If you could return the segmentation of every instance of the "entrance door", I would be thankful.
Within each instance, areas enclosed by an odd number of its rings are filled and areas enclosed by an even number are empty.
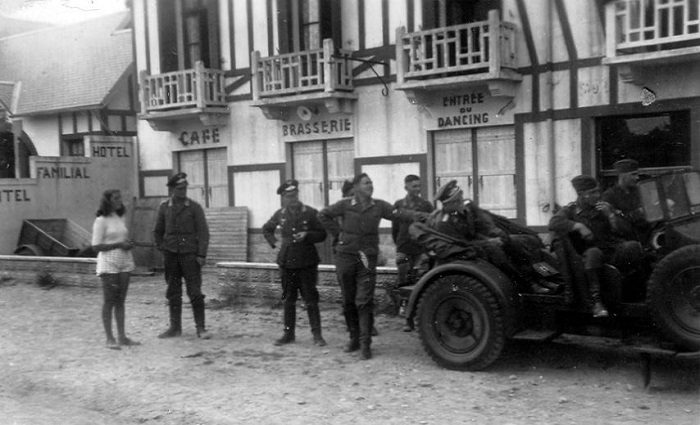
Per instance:
[[[341,190],[344,181],[353,177],[354,169],[353,159],[354,157],[353,144],[351,140],[341,140],[337,141],[295,142],[292,147],[293,163],[293,177],[299,181],[299,193],[301,201],[315,208],[321,208],[337,201],[343,196]]]
[[[188,190],[188,197],[199,203],[205,208],[224,207],[229,205],[228,198],[228,183],[226,170],[227,154],[225,147],[220,149],[213,149],[186,151],[178,152],[178,167],[179,171],[187,173],[189,185]]]
[[[464,192],[464,197],[475,201],[480,207],[509,218],[517,218],[515,183],[515,141],[514,128],[510,126],[442,131],[434,133],[434,141],[436,188],[453,179],[457,181]]]

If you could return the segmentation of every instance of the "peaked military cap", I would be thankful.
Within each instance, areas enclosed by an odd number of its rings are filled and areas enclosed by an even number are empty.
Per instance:
[[[571,182],[574,188],[577,193],[593,189],[598,187],[598,182],[594,177],[587,175],[580,175],[573,178]]]
[[[281,195],[284,193],[289,193],[298,190],[298,181],[294,179],[290,179],[281,184],[277,190],[277,195]]]
[[[182,184],[187,184],[187,174],[182,172],[180,172],[171,176],[168,181],[167,184],[168,187],[173,187]]]
[[[456,180],[452,180],[447,183],[439,188],[434,198],[436,201],[440,201],[443,203],[448,202],[456,197],[460,192],[461,194],[461,189],[458,184]]]
[[[614,169],[619,173],[627,173],[637,171],[639,167],[639,165],[637,161],[633,159],[623,159],[618,161],[613,164]]]

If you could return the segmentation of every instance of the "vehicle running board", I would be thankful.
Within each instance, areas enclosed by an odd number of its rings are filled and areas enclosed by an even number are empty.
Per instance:
[[[516,340],[539,341],[550,341],[560,335],[560,333],[556,331],[550,330],[542,330],[526,329],[515,334],[510,338]]]

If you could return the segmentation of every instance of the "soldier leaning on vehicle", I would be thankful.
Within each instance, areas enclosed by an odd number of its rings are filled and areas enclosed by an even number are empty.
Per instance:
[[[458,185],[456,180],[452,180],[446,184],[440,187],[436,193],[435,200],[441,202],[442,208],[433,212],[428,219],[428,225],[439,232],[471,243],[479,254],[500,269],[527,291],[539,294],[549,294],[559,289],[556,285],[543,279],[532,269],[531,265],[539,260],[537,256],[542,243],[536,235],[522,234],[510,234],[498,226],[487,211],[480,208],[472,202],[464,200],[462,190]]]
[[[276,261],[280,269],[284,306],[284,331],[282,337],[275,341],[275,345],[284,345],[295,341],[296,310],[296,300],[300,292],[306,306],[314,344],[325,347],[326,343],[322,336],[319,302],[319,294],[317,288],[319,256],[314,244],[323,241],[326,237],[326,233],[319,221],[317,210],[300,202],[298,196],[298,181],[292,179],[285,182],[277,189],[277,194],[282,196],[282,208],[276,211],[273,215],[262,227],[264,236],[272,248],[276,248],[277,240],[274,234],[275,229],[279,226],[282,240]]]

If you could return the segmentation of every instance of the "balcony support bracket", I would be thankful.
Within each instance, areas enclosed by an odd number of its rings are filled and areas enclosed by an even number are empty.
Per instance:
[[[265,106],[261,106],[261,110],[266,118],[272,120],[277,120],[286,121],[288,117],[289,113],[288,108],[282,107]]]

